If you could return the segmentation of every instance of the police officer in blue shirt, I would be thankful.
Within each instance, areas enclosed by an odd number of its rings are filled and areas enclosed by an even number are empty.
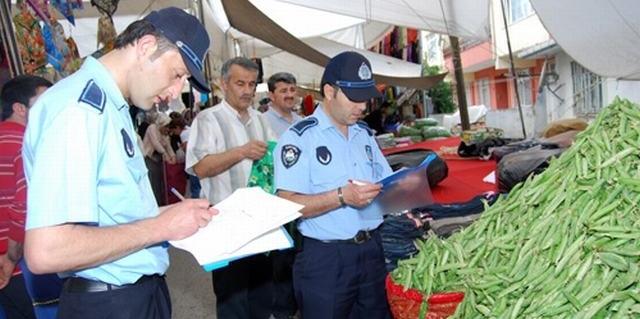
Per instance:
[[[28,266],[35,273],[56,273],[65,278],[58,311],[59,318],[171,318],[170,300],[164,276],[169,263],[165,241],[185,238],[208,224],[215,212],[206,200],[191,200],[160,208],[156,205],[143,158],[129,113],[129,103],[148,111],[157,102],[178,97],[187,77],[199,90],[208,91],[208,86],[202,73],[202,60],[209,45],[208,34],[196,18],[177,8],[167,8],[151,13],[142,20],[132,23],[116,40],[115,49],[97,60],[89,56],[79,71],[59,82],[43,94],[31,110],[24,141],[23,154],[28,190],[25,254]]]
[[[322,105],[309,117],[295,124],[281,136],[275,152],[275,182],[279,196],[305,205],[298,227],[304,237],[302,252],[297,255],[294,267],[294,290],[303,318],[307,319],[346,318],[386,318],[390,317],[384,286],[386,273],[380,237],[377,229],[382,222],[382,214],[376,203],[371,203],[381,190],[381,185],[375,182],[389,175],[392,171],[377,145],[372,133],[364,122],[359,122],[368,100],[381,94],[376,90],[369,61],[363,56],[355,52],[344,52],[332,58],[326,67],[321,81]]]

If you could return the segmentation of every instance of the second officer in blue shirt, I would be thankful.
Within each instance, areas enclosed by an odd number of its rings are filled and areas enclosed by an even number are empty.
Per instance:
[[[382,188],[375,182],[389,175],[392,171],[377,144],[370,129],[363,122],[359,122],[368,100],[381,95],[376,89],[369,61],[357,52],[344,52],[332,58],[326,67],[321,81],[322,105],[316,109],[313,115],[295,124],[282,135],[274,153],[275,181],[279,196],[305,205],[303,218],[297,226],[304,237],[302,252],[297,255],[294,267],[294,290],[303,318],[390,318],[384,287],[386,272],[378,227],[382,222],[382,212],[373,201]]]

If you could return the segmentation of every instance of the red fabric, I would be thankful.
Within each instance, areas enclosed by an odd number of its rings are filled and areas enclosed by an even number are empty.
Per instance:
[[[314,110],[314,101],[312,96],[310,95],[308,95],[304,97],[303,102],[303,112],[305,116],[309,116],[309,115],[313,114]]]
[[[433,201],[440,204],[456,203],[469,201],[474,197],[488,191],[497,192],[497,184],[492,184],[483,182],[483,178],[496,169],[496,162],[493,160],[486,161],[477,159],[463,158],[456,155],[440,155],[448,165],[448,177],[432,189]],[[457,147],[460,143],[460,137],[445,138],[447,139],[431,140],[422,142],[403,147],[392,148],[383,150],[383,154],[387,155],[403,151],[419,149],[429,149],[440,153],[442,147]]]
[[[23,139],[25,127],[15,122],[5,121],[0,123],[0,254],[6,254],[8,247],[8,239],[10,238],[17,242],[24,242],[24,227],[26,216],[26,183],[23,168],[21,153]],[[13,275],[20,273],[20,269],[16,266]]]
[[[418,30],[417,29],[407,28],[407,43],[413,43],[417,42],[418,32]]]
[[[184,195],[186,191],[187,176],[184,170],[184,163],[171,164],[165,163],[165,170],[167,194],[166,196],[167,200],[167,204],[172,204],[181,200],[173,194],[170,190],[173,186],[180,194]]]

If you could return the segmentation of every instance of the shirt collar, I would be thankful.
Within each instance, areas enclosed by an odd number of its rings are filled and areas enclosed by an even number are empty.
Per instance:
[[[108,96],[114,105],[120,110],[128,105],[127,102],[112,76],[103,64],[99,61],[91,56],[87,56],[81,69],[85,69],[93,78],[96,83]]]
[[[321,103],[316,109],[313,114],[318,120],[318,128],[322,130],[332,128],[337,129],[326,112],[324,111],[324,107]],[[363,129],[356,124],[348,126],[348,131],[349,139],[353,138],[357,134],[363,130]]]
[[[271,107],[269,107],[269,108],[266,112],[276,117],[277,118],[289,123],[288,119],[279,113],[275,108]],[[292,118],[292,122],[290,123],[294,123],[299,118],[295,115],[298,115],[294,112],[291,113]]]
[[[221,103],[222,107],[228,112],[235,117],[238,121],[242,122],[241,117],[238,111],[233,108],[224,98]],[[253,116],[253,108],[249,107],[247,111],[249,116],[249,118],[246,124],[250,123]]]

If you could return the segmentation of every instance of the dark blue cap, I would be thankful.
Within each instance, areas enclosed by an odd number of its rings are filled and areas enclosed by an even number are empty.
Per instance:
[[[143,19],[149,22],[163,35],[177,46],[184,61],[191,75],[189,79],[190,83],[200,92],[211,92],[203,72],[203,68],[204,58],[210,44],[209,37],[204,27],[195,17],[176,7],[169,7],[157,11],[153,11]]]
[[[325,67],[321,82],[321,89],[326,84],[330,84],[338,86],[351,101],[358,102],[363,102],[375,97],[380,97],[381,93],[376,89],[370,62],[362,55],[356,52],[351,51],[347,51],[334,56]]]

